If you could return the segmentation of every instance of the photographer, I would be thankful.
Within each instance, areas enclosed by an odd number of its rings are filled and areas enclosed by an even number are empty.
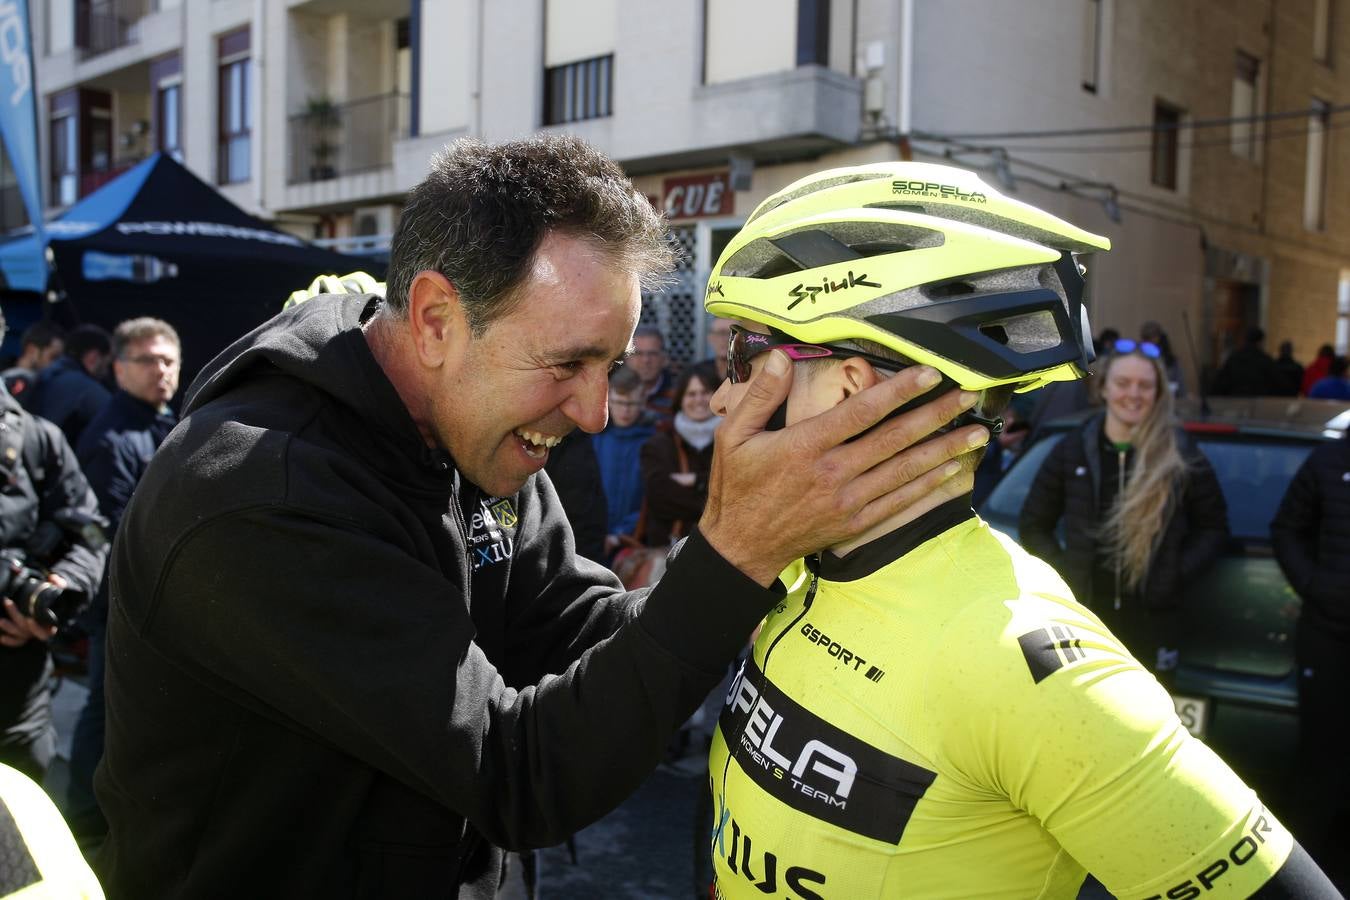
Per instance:
[[[102,573],[106,550],[86,526],[98,520],[98,502],[79,468],[74,454],[58,427],[28,414],[0,387],[0,587],[4,608],[0,618],[0,760],[40,782],[54,751],[55,733],[50,710],[52,664],[45,643],[77,610],[82,600],[92,594]],[[0,339],[5,329],[0,313]]]

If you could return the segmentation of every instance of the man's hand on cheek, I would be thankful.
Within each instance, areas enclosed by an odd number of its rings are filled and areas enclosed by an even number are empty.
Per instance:
[[[722,556],[758,583],[767,586],[792,560],[859,535],[924,497],[960,469],[954,458],[988,441],[988,431],[980,426],[968,426],[926,439],[974,404],[977,395],[954,390],[867,431],[898,407],[931,389],[941,378],[928,366],[912,366],[853,396],[823,414],[777,431],[764,431],[764,425],[787,396],[792,380],[789,361],[780,351],[773,351],[762,371],[748,385],[743,397],[718,430],[706,508],[698,526],[703,535]]]

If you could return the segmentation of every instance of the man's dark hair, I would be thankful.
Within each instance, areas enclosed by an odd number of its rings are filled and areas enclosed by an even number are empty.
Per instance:
[[[86,323],[76,327],[67,335],[65,351],[66,355],[75,359],[81,359],[89,350],[96,350],[101,353],[110,354],[112,345],[110,335],[102,328],[96,325]]]
[[[431,172],[409,195],[392,242],[386,294],[386,308],[397,317],[406,316],[411,282],[418,273],[429,269],[442,273],[457,289],[472,331],[477,334],[513,307],[511,294],[526,278],[541,242],[552,231],[587,240],[610,256],[617,267],[638,276],[644,287],[653,288],[674,266],[674,256],[663,220],[615,163],[575,136],[553,134],[493,145],[467,139],[454,142],[431,159]]]
[[[55,323],[47,320],[41,320],[34,323],[24,330],[20,339],[20,348],[32,345],[44,350],[55,340],[63,340],[65,336],[65,330]]]
[[[1333,377],[1344,377],[1350,367],[1350,363],[1344,355],[1333,356],[1329,369],[1329,375]]]
[[[1252,327],[1246,333],[1246,343],[1249,345],[1256,345],[1262,343],[1265,338],[1265,332],[1259,327]]]

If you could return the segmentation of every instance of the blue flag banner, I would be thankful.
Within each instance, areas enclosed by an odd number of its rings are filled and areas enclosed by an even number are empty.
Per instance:
[[[0,134],[14,170],[19,189],[37,238],[38,254],[44,253],[46,243],[43,231],[43,208],[40,187],[34,69],[28,4],[27,0],[0,0]],[[46,269],[45,258],[41,264],[42,271]]]

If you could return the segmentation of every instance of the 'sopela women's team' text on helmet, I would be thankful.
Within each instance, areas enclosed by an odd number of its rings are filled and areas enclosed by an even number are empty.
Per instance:
[[[1091,359],[1091,330],[1082,300],[1083,279],[1074,254],[1110,249],[1108,240],[998,192],[969,170],[928,163],[892,162],[828,170],[799,180],[765,200],[723,252],[710,275],[704,307],[714,315],[763,323],[806,343],[827,343],[860,339],[873,341],[919,363],[930,364],[969,391],[1010,383],[1025,391],[1049,382],[1082,378]]]

